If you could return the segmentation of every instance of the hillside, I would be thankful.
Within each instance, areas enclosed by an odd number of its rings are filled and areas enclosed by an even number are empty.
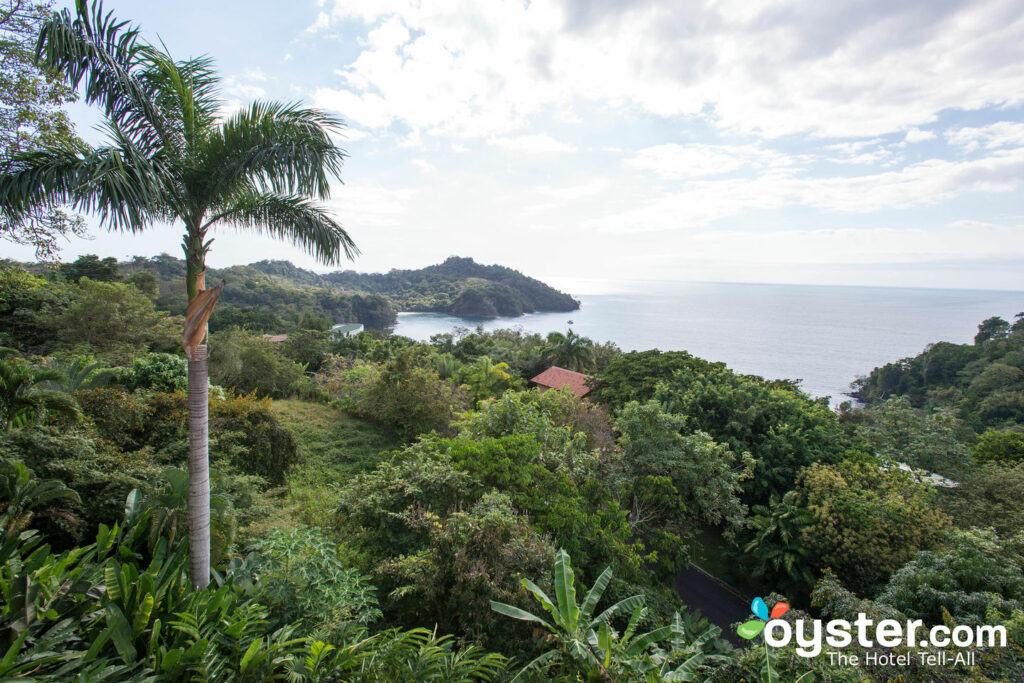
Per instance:
[[[213,328],[244,322],[268,329],[278,327],[275,317],[283,321],[296,306],[324,317],[333,323],[358,322],[372,328],[382,328],[394,323],[396,311],[442,312],[460,316],[485,318],[520,315],[537,311],[571,311],[579,308],[579,301],[535,279],[503,266],[478,264],[469,258],[451,257],[443,263],[416,270],[394,270],[386,274],[339,271],[322,275],[296,266],[286,261],[262,261],[248,265],[209,270],[207,282],[227,282],[221,302],[211,321]],[[119,266],[128,277],[140,271],[149,271],[157,277],[160,290],[159,306],[173,312],[183,310],[185,265],[183,260],[164,254],[151,258],[136,258]]]
[[[347,289],[385,294],[404,311],[441,312],[470,317],[516,316],[539,311],[570,311],[579,309],[579,302],[570,296],[556,290],[540,281],[503,266],[478,264],[471,259],[452,256],[441,264],[415,270],[393,270],[385,274],[364,274],[353,271],[334,272],[323,278]]]

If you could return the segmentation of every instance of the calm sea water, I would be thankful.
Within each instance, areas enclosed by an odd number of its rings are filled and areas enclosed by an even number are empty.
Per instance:
[[[577,295],[583,306],[572,313],[544,313],[485,321],[438,314],[400,313],[394,333],[425,341],[433,334],[481,324],[488,330],[512,326],[543,334],[571,329],[596,341],[613,341],[624,350],[684,350],[708,360],[722,361],[738,372],[773,378],[801,379],[803,388],[814,396],[830,396],[835,404],[844,399],[851,381],[882,364],[919,353],[927,344],[938,341],[970,342],[980,321],[996,314],[1008,320],[1024,309],[1024,292],[825,286],[707,283],[646,283],[619,286],[619,293]]]

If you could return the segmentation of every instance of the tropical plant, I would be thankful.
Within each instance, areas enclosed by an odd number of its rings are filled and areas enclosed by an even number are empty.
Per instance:
[[[208,352],[203,340],[206,323],[219,290],[205,290],[205,260],[211,244],[210,232],[215,226],[228,225],[289,239],[328,264],[357,253],[352,240],[326,209],[308,197],[328,198],[331,176],[338,176],[345,155],[330,136],[341,128],[340,121],[317,110],[275,102],[257,102],[224,119],[217,95],[218,79],[207,56],[177,62],[164,51],[141,42],[138,29],[103,12],[101,4],[77,0],[77,16],[66,10],[52,16],[41,30],[37,55],[47,69],[64,74],[70,87],[81,88],[86,102],[102,107],[109,143],[80,151],[65,145],[17,154],[0,181],[0,206],[16,217],[38,207],[66,205],[98,214],[102,224],[110,229],[137,232],[159,223],[184,223],[183,249],[186,256],[186,289],[191,308],[186,323],[186,343],[189,354],[190,510],[190,554],[193,585],[201,588],[209,583]]]
[[[31,523],[33,517],[41,511],[52,514],[55,502],[62,500],[75,501],[79,498],[76,493],[61,482],[54,480],[40,481],[33,477],[28,467],[16,460],[2,459],[0,463],[0,538],[10,539],[18,537]]]
[[[59,414],[75,416],[79,412],[77,404],[69,395],[61,391],[45,388],[48,382],[61,382],[65,376],[56,370],[35,367],[22,359],[0,359],[0,430],[5,432],[15,428],[24,426],[39,418],[47,411]]]
[[[543,359],[550,364],[576,371],[585,371],[593,367],[594,361],[593,343],[589,338],[583,337],[570,330],[565,334],[554,332],[550,333],[547,338],[547,344],[542,353]]]
[[[493,610],[508,617],[538,624],[549,633],[549,642],[556,647],[540,655],[523,668],[514,680],[558,666],[566,673],[575,672],[585,676],[595,672],[604,677],[608,676],[605,652],[611,649],[611,621],[614,617],[632,612],[643,606],[644,596],[636,595],[623,599],[594,617],[595,609],[612,577],[611,567],[605,569],[586,593],[581,604],[577,599],[574,574],[569,555],[562,549],[555,554],[554,570],[555,602],[550,599],[541,588],[529,579],[523,578],[521,583],[536,599],[550,616],[551,621],[514,606],[498,602],[490,603]],[[635,643],[621,647],[640,651],[669,635],[669,629],[637,638]]]
[[[744,547],[744,557],[752,559],[751,570],[753,574],[777,585],[781,582],[780,588],[810,588],[814,580],[809,550],[802,537],[802,530],[813,521],[812,513],[798,505],[798,492],[790,490],[780,497],[773,495],[768,506],[757,505],[753,507],[746,524],[753,536]]]
[[[503,362],[495,363],[487,356],[482,356],[473,363],[460,368],[457,374],[459,381],[467,385],[474,401],[478,401],[501,394],[505,390],[511,388],[518,382],[510,373],[508,364]],[[444,365],[438,368],[440,374],[442,368],[448,370]]]
[[[257,555],[256,570],[260,578],[260,601],[270,606],[275,625],[282,626],[288,623],[302,624],[321,637],[334,641],[364,631],[364,627],[381,617],[375,587],[369,583],[369,578],[344,565],[339,556],[339,547],[316,528],[298,527],[287,531],[275,529],[254,544],[253,549]]]
[[[103,387],[112,380],[117,373],[113,368],[106,367],[103,363],[84,356],[76,356],[69,359],[50,358],[46,363],[46,368],[60,373],[62,377],[51,381],[47,383],[51,388],[58,389],[67,393]]]

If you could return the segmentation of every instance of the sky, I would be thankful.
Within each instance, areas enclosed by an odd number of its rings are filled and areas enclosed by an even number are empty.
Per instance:
[[[1024,7],[1020,0],[861,0],[660,2],[652,0],[292,0],[180,0],[165,2],[119,0],[104,5],[165,43],[175,58],[210,54],[222,75],[225,112],[256,99],[299,100],[338,115],[348,126],[341,144],[350,155],[329,203],[363,253],[357,261],[340,267],[368,271],[423,267],[455,254],[509,266],[574,290],[620,280],[695,280],[1024,290]],[[64,249],[65,259],[84,253],[120,257],[180,252],[180,226],[160,226],[140,236],[112,235],[95,226],[88,240],[73,239]],[[208,261],[215,267],[272,258],[323,271],[327,269],[293,246],[227,230],[217,235]],[[81,104],[71,110],[88,139],[96,116]],[[31,252],[4,244],[13,257],[31,259]]]

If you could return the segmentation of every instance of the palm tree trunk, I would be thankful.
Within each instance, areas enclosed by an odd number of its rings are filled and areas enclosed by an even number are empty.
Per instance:
[[[190,567],[192,583],[196,589],[204,589],[210,582],[210,490],[208,444],[208,411],[209,401],[208,378],[208,350],[205,342],[197,347],[188,364],[189,459],[189,496],[188,500]]]

